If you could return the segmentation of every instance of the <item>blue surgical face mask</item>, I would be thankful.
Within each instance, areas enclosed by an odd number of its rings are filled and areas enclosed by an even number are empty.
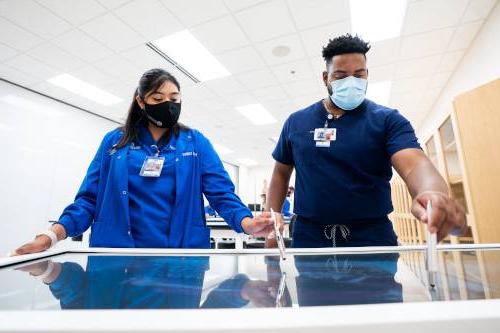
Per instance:
[[[346,111],[352,110],[356,108],[364,101],[367,88],[367,80],[362,78],[357,78],[353,76],[350,76],[345,78],[337,80],[333,80],[331,83],[331,93],[330,98],[333,103],[340,108]]]

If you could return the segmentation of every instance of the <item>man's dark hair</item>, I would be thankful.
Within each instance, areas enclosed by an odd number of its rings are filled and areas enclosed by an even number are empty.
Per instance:
[[[346,34],[329,40],[328,44],[324,48],[323,46],[322,55],[324,59],[327,64],[331,62],[332,58],[337,55],[352,53],[360,53],[366,56],[366,54],[371,48],[370,44],[362,39],[356,35],[354,36],[348,33]]]

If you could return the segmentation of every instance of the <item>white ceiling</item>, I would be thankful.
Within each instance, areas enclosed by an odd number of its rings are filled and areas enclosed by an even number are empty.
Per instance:
[[[320,78],[324,67],[320,52],[328,39],[350,31],[349,0],[73,0],[72,0],[0,0],[0,77],[122,122],[140,75],[146,70],[155,67],[162,67],[174,73],[181,82],[184,103],[181,121],[200,130],[214,142],[230,148],[234,153],[221,157],[230,162],[240,158],[252,158],[263,164],[269,164],[274,143],[268,138],[278,136],[283,122],[289,114],[324,97],[325,89]],[[401,37],[373,43],[368,58],[371,82],[393,80],[390,106],[398,108],[417,127],[431,107],[497,1],[493,0],[409,0]],[[177,71],[158,55],[145,46],[146,42],[188,28],[232,74],[228,77],[196,84]],[[68,73],[121,97],[125,102],[108,107],[100,105],[47,83],[47,79],[62,73]],[[279,122],[270,125],[254,126],[233,108],[238,105],[262,103]],[[275,57],[271,51],[277,46],[288,46],[291,52],[285,57]]]

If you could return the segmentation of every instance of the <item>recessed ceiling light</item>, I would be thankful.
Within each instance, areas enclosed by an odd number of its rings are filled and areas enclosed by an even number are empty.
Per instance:
[[[252,159],[248,158],[240,158],[236,160],[236,162],[242,165],[249,167],[249,166],[253,166],[258,165],[258,162]]]
[[[210,80],[228,76],[232,74],[187,30],[184,30],[158,39],[147,44],[154,50],[158,52],[174,65],[197,82]]]
[[[263,105],[259,104],[250,104],[248,105],[240,106],[236,107],[237,112],[238,111],[247,118],[255,125],[264,125],[274,123],[276,122],[276,120],[269,111],[266,110]]]
[[[367,41],[372,42],[393,38],[400,36],[407,5],[407,0],[380,0],[376,1],[370,0],[350,0],[351,26],[351,30],[353,34],[357,34]]]
[[[379,104],[387,106],[389,102],[391,92],[392,82],[390,81],[380,81],[382,82],[369,83],[367,90],[367,98]]]
[[[283,57],[287,56],[290,52],[291,51],[290,47],[282,45],[278,46],[277,46],[272,49],[272,54],[277,57]]]
[[[46,80],[50,83],[67,90],[73,93],[86,98],[103,105],[107,106],[119,103],[122,99],[104,90],[79,79],[69,74],[62,74]]]

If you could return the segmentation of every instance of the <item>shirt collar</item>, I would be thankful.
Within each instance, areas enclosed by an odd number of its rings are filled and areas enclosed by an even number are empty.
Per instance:
[[[139,128],[138,135],[138,139],[141,144],[149,146],[153,145],[157,145],[159,147],[169,146],[173,147],[174,150],[175,148],[176,139],[175,141],[175,135],[170,135],[170,136],[167,143],[162,137],[157,143],[154,139],[151,134],[149,130],[146,126],[140,126]]]
[[[365,110],[367,106],[368,102],[369,101],[365,98],[361,104],[356,108],[353,110],[348,111],[341,117],[343,117],[354,114],[358,114]],[[322,98],[317,104],[318,106],[319,114],[322,119],[324,119],[328,117],[329,113],[325,107]]]

